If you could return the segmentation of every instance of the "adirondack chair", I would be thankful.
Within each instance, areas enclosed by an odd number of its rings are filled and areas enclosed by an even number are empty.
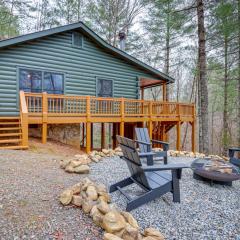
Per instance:
[[[130,211],[156,198],[160,197],[166,193],[170,191],[173,195],[173,202],[180,202],[180,194],[179,179],[181,179],[182,168],[187,167],[183,164],[171,164],[155,166],[142,166],[134,141],[125,137],[117,136],[117,139],[123,152],[123,156],[122,159],[126,162],[130,172],[131,176],[125,179],[110,186],[110,193],[119,190],[128,200],[127,204],[126,211]],[[131,198],[123,188],[134,183],[141,187],[145,191],[142,195],[135,198]],[[152,155],[154,153],[148,152],[144,156]],[[170,170],[170,172],[165,170]]]
[[[236,152],[240,152],[240,148],[229,148],[229,154],[230,162],[238,167],[240,167],[240,159],[234,156],[235,152],[238,153]]]
[[[165,165],[166,163],[167,165],[167,152],[169,149],[169,143],[157,140],[150,140],[150,139],[147,128],[135,128],[136,136],[137,140],[135,141],[138,143],[140,152],[142,153],[151,152],[152,150],[152,143],[157,143],[162,145],[163,147],[163,151],[161,152],[156,153],[153,158],[153,155],[147,157],[147,165],[153,165],[154,160],[163,160]],[[140,157],[142,157],[141,155],[140,153]]]

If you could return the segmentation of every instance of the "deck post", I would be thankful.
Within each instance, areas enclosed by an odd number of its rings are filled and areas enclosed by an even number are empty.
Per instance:
[[[44,92],[42,94],[42,142],[44,145],[47,141],[47,125],[48,109],[48,103],[47,94],[48,93]]]
[[[26,100],[25,96],[24,91],[20,91],[20,114],[21,118],[22,134],[22,146],[28,146],[28,110],[26,102]]]
[[[101,149],[104,149],[105,147],[105,124],[103,123],[101,123]]]
[[[112,129],[112,148],[115,149],[117,144],[116,143],[117,128],[117,123],[113,123],[112,126],[113,126]]]
[[[176,149],[179,151],[181,151],[181,123],[182,122],[178,121],[176,126],[177,130],[177,136]]]
[[[91,149],[91,129],[90,114],[90,96],[87,96],[86,109],[87,118],[86,121],[86,152],[89,153],[90,153]]]
[[[120,130],[120,135],[123,136],[124,136],[124,120],[125,108],[124,103],[124,99],[122,96],[121,101],[120,109],[121,115]]]
[[[150,101],[149,106],[149,122],[148,126],[149,134],[150,139],[152,139],[153,129],[152,114],[152,101]]]

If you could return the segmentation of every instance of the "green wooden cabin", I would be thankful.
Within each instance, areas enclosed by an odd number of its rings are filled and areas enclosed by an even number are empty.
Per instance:
[[[147,65],[131,56],[125,52],[108,44],[94,32],[81,22],[73,24],[59,27],[0,41],[0,116],[10,116],[19,114],[19,90],[23,90],[27,92],[46,92],[55,94],[105,96],[117,98],[122,97],[135,99],[139,99],[140,91],[141,79],[145,79],[145,86],[148,80],[150,85],[155,80],[159,85],[159,80],[166,82],[166,83],[173,82],[172,78]]]

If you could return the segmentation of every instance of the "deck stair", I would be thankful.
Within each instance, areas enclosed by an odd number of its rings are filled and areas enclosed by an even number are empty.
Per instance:
[[[0,149],[23,149],[27,147],[22,146],[22,133],[21,122],[19,117],[0,117]]]

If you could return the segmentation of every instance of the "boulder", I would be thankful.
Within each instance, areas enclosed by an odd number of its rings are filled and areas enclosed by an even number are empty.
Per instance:
[[[87,195],[85,191],[81,191],[80,194],[80,195],[83,199],[87,199]]]
[[[103,184],[99,184],[97,185],[96,186],[97,192],[102,193],[100,192],[105,192],[106,194],[107,190],[107,189],[105,185]]]
[[[60,161],[60,167],[64,169],[65,169],[68,164],[70,163],[71,159],[64,159]]]
[[[95,204],[95,202],[92,202],[94,201],[88,199],[84,199],[82,202],[82,206],[83,212],[87,214],[90,213],[90,212]]]
[[[86,193],[88,198],[94,201],[96,201],[98,198],[98,194],[95,187],[91,185],[87,187]]]
[[[129,224],[127,224],[121,237],[125,240],[141,240],[142,238],[140,233],[138,229],[134,228]]]
[[[104,215],[104,214],[101,213],[98,209],[96,205],[94,206],[93,207],[90,213],[91,218],[92,217],[94,222],[97,226],[101,226]]]
[[[91,160],[96,163],[100,161],[99,160],[97,157],[92,157]]]
[[[108,204],[104,201],[100,201],[97,205],[98,210],[103,214],[105,214],[109,212],[111,210]]]
[[[79,194],[81,191],[82,183],[80,183],[82,182],[78,183],[74,185],[70,188],[73,192],[73,194]]]
[[[74,168],[78,167],[78,166],[82,165],[82,162],[78,160],[72,160],[70,163],[70,165]]]
[[[99,201],[103,201],[102,200],[108,203],[112,202],[111,201],[111,198],[109,194],[106,192],[98,192],[99,196]]]
[[[100,161],[102,158],[102,156],[101,155],[97,155],[94,157]]]
[[[123,240],[123,239],[113,234],[109,233],[104,233],[104,235],[103,240]]]
[[[125,211],[121,212],[121,214],[122,214],[126,221],[127,222],[134,228],[138,229],[139,227],[138,223],[137,222],[133,216],[128,212],[123,212]]]
[[[90,180],[90,179],[86,177],[86,178],[83,179],[83,182],[82,191],[86,191],[88,186],[93,185],[95,184]]]
[[[72,198],[72,199],[71,203],[76,206],[79,207],[83,206],[82,205],[83,200],[81,196],[77,195],[73,195]]]
[[[69,165],[66,166],[65,171],[70,173],[74,173],[75,171],[74,167],[69,164]]]
[[[88,174],[90,170],[90,167],[87,165],[81,165],[76,167],[75,166],[74,171],[75,173],[86,174]]]
[[[144,231],[144,236],[147,237],[151,237],[155,239],[156,240],[163,240],[165,239],[163,235],[156,229],[152,228],[146,228]]]
[[[110,233],[118,232],[119,231],[125,228],[126,224],[126,222],[123,216],[117,211],[110,211],[103,217],[103,221],[102,225],[103,229]]]
[[[63,191],[60,196],[60,200],[59,198],[60,202],[64,205],[66,205],[70,204],[71,200],[72,202],[73,193],[74,192],[70,189],[66,189],[68,190]]]
[[[103,154],[107,155],[111,152],[110,151],[109,149],[102,149],[102,153],[105,153]]]

